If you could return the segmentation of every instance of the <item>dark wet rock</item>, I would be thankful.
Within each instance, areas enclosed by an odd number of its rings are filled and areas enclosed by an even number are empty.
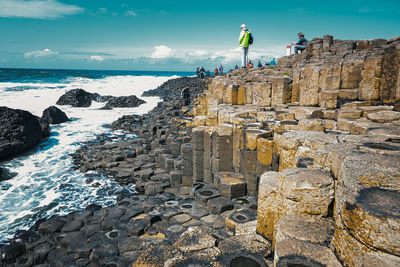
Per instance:
[[[42,121],[46,121],[49,124],[58,124],[63,123],[67,121],[69,121],[69,119],[65,113],[61,110],[58,108],[54,106],[51,106],[49,107],[43,111],[42,118],[41,116]]]
[[[132,218],[137,216],[143,213],[143,208],[139,206],[134,206],[136,207],[127,210],[124,215],[120,217],[120,221],[125,222],[123,221],[128,221]]]
[[[92,99],[92,94],[89,93],[82,89],[74,89],[67,92],[59,98],[57,102],[55,103],[58,105],[70,105],[73,107],[88,107],[91,105]]]
[[[59,218],[55,217],[53,217],[45,221],[40,224],[38,229],[41,234],[47,234],[56,232],[60,232],[65,223],[64,221]]]
[[[95,211],[101,209],[102,206],[97,204],[89,204],[86,208],[85,210],[90,211]]]
[[[182,214],[182,212],[180,208],[176,207],[172,207],[168,208],[162,215],[162,219],[164,220],[167,220],[172,217],[179,214]]]
[[[6,159],[26,151],[37,145],[42,137],[46,137],[50,134],[47,122],[41,122],[41,119],[27,111],[9,108],[7,107],[0,107],[0,160]]]
[[[89,237],[95,233],[101,231],[101,226],[98,224],[89,224],[84,226],[83,226],[80,231],[87,237]]]
[[[177,224],[169,226],[166,230],[165,233],[165,234],[168,240],[169,240],[174,243],[186,229],[186,228],[181,225]]]
[[[65,224],[61,230],[63,232],[71,232],[80,230],[83,225],[83,224],[82,220],[74,220],[66,223]]]
[[[155,209],[151,211],[147,214],[144,216],[144,220],[150,225],[156,222],[161,221],[161,217],[163,213],[164,210],[161,208],[155,208]]]
[[[109,95],[103,96],[97,93],[92,93],[91,96],[93,101],[100,102],[106,102],[115,97]]]
[[[152,209],[161,205],[164,203],[164,200],[159,197],[149,197],[149,198],[143,201],[142,206],[145,211],[151,211]]]
[[[165,221],[159,221],[155,222],[152,226],[153,227],[157,230],[158,233],[164,233],[165,235],[166,230],[169,226],[169,224]]]
[[[1,247],[0,252],[0,257],[1,255],[0,262],[3,263],[11,263],[19,256],[25,252],[25,248],[24,244],[17,242]]]
[[[80,258],[82,259],[78,259],[74,262],[74,266],[80,267],[84,267],[88,265],[90,263],[90,259],[88,258]]]
[[[33,253],[27,253],[22,255],[15,260],[15,264],[18,266],[23,267],[28,267],[33,266],[34,262],[34,260]]]
[[[203,91],[203,90],[207,89],[207,80],[196,78],[198,77],[183,77],[181,78],[168,80],[157,88],[153,90],[145,91],[141,96],[158,96],[165,100],[174,96],[179,96],[183,88],[188,84],[190,89],[190,95],[193,99],[198,93]]]
[[[217,197],[219,198],[214,198],[209,200],[207,203],[208,209],[209,209],[211,213],[218,214],[220,214],[226,211],[233,209],[233,206],[230,200],[226,198],[222,197]]]
[[[209,210],[203,206],[201,205],[194,205],[190,212],[190,216],[195,219],[199,219],[209,214]]]
[[[81,241],[87,240],[86,239],[82,234],[80,231],[73,231],[75,232],[70,232],[65,234],[62,238],[61,240],[61,244],[63,247],[67,247],[71,244],[75,243],[75,242],[79,243]]]
[[[127,237],[118,242],[118,247],[119,251],[121,254],[125,252],[132,251],[140,250],[143,248],[144,244],[143,240],[140,239],[135,237]]]
[[[139,236],[143,234],[144,234],[144,230],[148,227],[148,223],[143,219],[138,219],[136,220],[132,220],[127,224],[126,229],[129,235],[134,236]]]
[[[102,246],[95,248],[92,251],[90,258],[95,259],[100,259],[104,264],[105,265],[110,262],[114,261],[114,260],[118,254],[118,249],[115,245],[111,244],[102,244]]]
[[[42,243],[40,244],[34,248],[34,260],[35,264],[40,264],[45,262],[47,258],[48,253],[52,250],[52,246],[50,244],[46,243]]]
[[[14,236],[14,240],[20,240],[25,243],[28,242],[35,242],[39,240],[40,239],[40,235],[38,235],[35,231],[29,230],[19,230]]]
[[[142,104],[146,103],[144,100],[140,99],[134,95],[130,95],[132,96],[127,96],[113,97],[109,99],[107,103],[102,109],[122,108],[133,107],[137,107],[141,105]]]
[[[109,214],[105,217],[103,221],[101,222],[102,230],[107,231],[111,230],[111,229],[115,228],[115,225],[118,225],[120,221],[120,217],[121,217],[125,214],[126,210],[126,209],[122,207],[118,207],[111,210]]]
[[[121,229],[116,229],[109,231],[105,233],[106,241],[109,242],[113,243],[117,243],[123,239],[129,236],[125,229],[122,229],[122,226],[124,224],[122,224],[118,226],[121,227]]]

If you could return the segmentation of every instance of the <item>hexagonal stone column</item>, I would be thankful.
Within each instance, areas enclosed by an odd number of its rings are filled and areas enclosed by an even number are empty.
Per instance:
[[[327,216],[329,207],[334,197],[334,181],[330,174],[322,170],[301,168],[293,168],[287,169],[282,172],[266,172],[261,176],[258,196],[257,225],[257,232],[274,242],[277,226],[280,218],[287,214],[310,214]]]

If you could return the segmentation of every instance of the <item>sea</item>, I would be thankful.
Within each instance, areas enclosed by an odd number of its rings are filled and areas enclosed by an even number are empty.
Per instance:
[[[147,102],[135,108],[115,108],[111,110],[100,110],[104,103],[92,102],[92,106],[85,108],[75,108],[68,106],[56,106],[66,113],[71,121],[58,125],[50,125],[51,136],[43,139],[36,147],[25,153],[7,161],[0,162],[0,167],[5,169],[7,180],[0,180],[0,242],[11,238],[16,231],[29,228],[40,218],[46,218],[56,215],[63,215],[83,209],[90,204],[96,204],[107,206],[114,204],[118,193],[127,192],[134,192],[134,186],[121,186],[114,181],[94,171],[85,174],[74,169],[73,161],[71,155],[85,142],[95,139],[99,134],[120,135],[120,132],[112,132],[106,126],[123,115],[138,114],[146,113],[155,107],[161,98],[156,97],[140,97],[144,91],[156,88],[167,80],[185,76],[193,76],[193,72],[133,71],[81,70],[25,69],[0,69],[0,106],[6,106],[10,108],[26,110],[40,117],[44,109],[55,104],[60,96],[72,89],[81,88],[88,92],[103,95],[122,96],[135,95]],[[89,177],[97,183],[87,183]]]

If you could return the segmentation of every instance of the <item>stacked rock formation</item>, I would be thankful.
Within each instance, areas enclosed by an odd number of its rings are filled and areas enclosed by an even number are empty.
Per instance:
[[[397,107],[400,100],[400,41],[396,38],[389,40],[346,41],[334,40],[332,36],[325,36],[311,41],[304,53],[281,58],[277,67],[248,70],[238,70],[214,79],[205,93],[200,95],[194,108],[193,128],[193,139],[203,138],[203,148],[194,142],[197,153],[193,155],[193,169],[201,169],[193,173],[194,181],[216,182],[216,171],[229,171],[242,176],[246,184],[248,194],[258,196],[257,232],[271,241],[275,252],[274,263],[278,266],[289,264],[319,264],[336,267],[341,262],[346,266],[394,266],[400,264],[398,248],[400,244],[398,207],[400,203],[400,113]],[[323,240],[311,239],[305,233],[310,221],[315,221],[313,230],[326,232]],[[297,228],[287,229],[290,225],[286,216],[299,223]],[[331,218],[330,227],[326,226],[322,218]],[[332,252],[321,253],[327,249]]]
[[[51,241],[61,239],[61,247],[55,242],[42,242],[47,249],[39,261],[52,264],[57,259],[65,264],[124,266],[128,262],[136,266],[392,266],[400,265],[400,214],[400,113],[398,109],[400,97],[400,38],[389,40],[349,41],[333,40],[331,35],[311,41],[304,53],[282,58],[276,67],[234,71],[209,81],[207,90],[205,84],[197,86],[199,94],[193,107],[183,107],[179,100],[180,89],[187,83],[204,82],[195,78],[186,78],[170,81],[151,93],[160,94],[164,100],[151,113],[141,116],[125,116],[113,123],[112,129],[125,131],[120,137],[101,136],[78,150],[74,157],[77,166],[81,171],[100,170],[124,184],[135,184],[138,195],[123,195],[115,206],[82,212],[50,220],[62,220],[55,224],[48,221],[39,222],[27,233]],[[25,244],[25,255],[16,240],[2,249],[10,262],[35,261],[35,249],[41,244]],[[78,237],[82,242],[71,242]],[[83,247],[84,240],[91,244]]]

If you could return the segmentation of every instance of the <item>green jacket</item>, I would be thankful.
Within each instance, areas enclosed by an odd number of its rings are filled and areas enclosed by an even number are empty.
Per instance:
[[[246,27],[245,29],[241,31],[239,38],[240,47],[247,47],[249,46],[250,32]]]

